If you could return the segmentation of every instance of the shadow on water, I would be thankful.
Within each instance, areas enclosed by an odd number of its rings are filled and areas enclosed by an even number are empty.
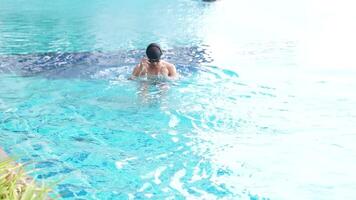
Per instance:
[[[0,55],[0,73],[14,73],[23,76],[42,76],[48,78],[81,78],[85,79],[100,78],[97,74],[106,70],[115,69],[117,75],[131,73],[132,67],[138,63],[145,54],[145,49],[138,49],[136,50],[109,52],[87,52],[65,53],[47,53],[29,54],[7,55]],[[183,74],[197,71],[202,63],[208,63],[212,61],[205,48],[196,46],[194,47],[183,47],[171,49],[164,51],[163,59],[173,63],[177,66],[179,72],[183,73]]]

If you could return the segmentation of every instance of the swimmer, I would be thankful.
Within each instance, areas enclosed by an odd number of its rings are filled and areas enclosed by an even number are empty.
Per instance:
[[[143,58],[140,62],[134,69],[132,75],[129,79],[134,79],[137,77],[163,77],[176,78],[178,75],[176,71],[176,67],[172,64],[160,59],[162,55],[162,51],[159,45],[154,43],[152,43],[147,47],[146,52],[147,58]]]

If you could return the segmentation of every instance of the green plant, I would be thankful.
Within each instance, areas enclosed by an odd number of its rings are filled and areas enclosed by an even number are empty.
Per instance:
[[[50,199],[49,194],[51,192],[51,188],[46,186],[42,183],[42,185],[37,185],[33,179],[25,172],[23,164],[15,164],[14,160],[8,159],[4,159],[6,160],[0,161],[0,200],[39,200]]]

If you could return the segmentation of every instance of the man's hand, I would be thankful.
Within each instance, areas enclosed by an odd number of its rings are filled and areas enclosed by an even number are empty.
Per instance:
[[[138,65],[136,65],[132,73],[131,77],[127,78],[130,80],[134,80],[136,77],[140,76],[141,73],[143,69],[143,65],[144,59],[142,59]]]

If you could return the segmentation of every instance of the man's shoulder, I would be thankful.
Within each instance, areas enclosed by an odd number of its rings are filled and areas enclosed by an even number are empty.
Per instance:
[[[163,61],[164,65],[169,68],[175,68],[175,65],[166,61]]]
[[[166,61],[164,61],[164,65],[167,70],[168,70],[169,74],[169,76],[175,76],[173,77],[177,76],[176,68],[175,65]]]

